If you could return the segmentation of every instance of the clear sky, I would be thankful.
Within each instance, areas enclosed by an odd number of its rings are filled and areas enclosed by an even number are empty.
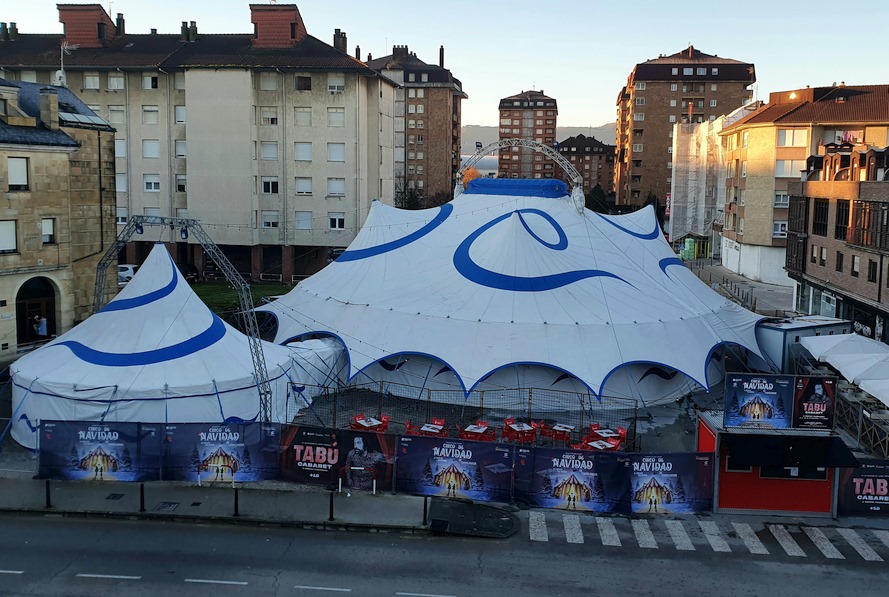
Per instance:
[[[884,52],[889,3],[872,3],[850,13],[838,1],[749,0],[731,3],[702,0],[616,2],[597,0],[398,0],[304,0],[296,3],[310,34],[332,45],[334,28],[345,30],[350,54],[360,45],[362,57],[390,55],[393,45],[405,45],[427,63],[438,64],[439,46],[445,46],[445,65],[461,81],[469,99],[463,102],[463,124],[498,126],[498,99],[530,89],[541,90],[558,101],[560,126],[598,126],[615,120],[615,100],[635,64],[685,49],[689,43],[704,52],[755,64],[758,82],[755,97],[767,100],[769,92],[845,81],[847,85],[889,83],[889,65]],[[154,27],[161,33],[179,33],[181,21],[196,21],[200,33],[252,33],[248,0],[116,0],[102,3],[112,16],[123,12],[128,33],[147,33]],[[56,0],[6,0],[0,8],[0,21],[16,22],[21,33],[61,33]]]

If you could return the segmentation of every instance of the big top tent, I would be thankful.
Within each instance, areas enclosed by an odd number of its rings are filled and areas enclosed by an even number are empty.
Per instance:
[[[158,243],[130,283],[104,308],[55,340],[17,360],[11,367],[13,382],[13,438],[25,447],[36,448],[36,427],[41,420],[164,422],[235,422],[261,420],[260,400],[248,338],[213,314],[191,290],[163,245]],[[274,422],[283,422],[291,383],[309,379],[311,383],[322,383],[331,364],[311,362],[311,352],[298,355],[286,347],[262,343],[272,392],[271,416]]]
[[[417,211],[402,210],[375,202],[356,239],[338,259],[279,299],[258,309],[272,314],[277,320],[276,343],[311,334],[328,334],[339,338],[347,350],[352,380],[399,355],[416,355],[442,362],[467,393],[492,374],[514,366],[544,366],[575,379],[599,396],[612,376],[628,366],[661,367],[708,389],[708,367],[715,352],[724,344],[738,345],[759,354],[754,332],[759,317],[717,294],[685,267],[666,242],[651,207],[624,216],[606,216],[586,210],[579,213],[562,182],[473,180],[466,192],[439,208]]]

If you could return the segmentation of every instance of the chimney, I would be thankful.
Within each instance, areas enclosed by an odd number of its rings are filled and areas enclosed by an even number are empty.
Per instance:
[[[254,26],[254,36],[251,42],[253,48],[283,48],[292,47],[300,43],[308,34],[296,4],[281,5],[273,4],[256,4],[250,3],[251,21]]]
[[[443,68],[444,68],[444,46],[442,45],[440,46],[439,55],[439,66]]]
[[[151,28],[150,30],[150,34],[153,35],[157,35],[157,29],[155,28]]]
[[[688,56],[689,58],[693,58],[694,53],[694,49],[693,45],[689,45],[688,50]]]
[[[360,50],[360,46],[356,45],[355,52],[355,58],[358,60],[360,60],[361,51]]]
[[[76,44],[83,48],[100,48],[104,47],[117,36],[117,28],[114,21],[100,4],[58,4],[59,20],[64,25],[65,39],[69,44]]]
[[[10,22],[8,32],[8,41],[13,41],[17,40],[18,30],[15,22]]]
[[[367,60],[368,63],[372,61],[372,55],[369,51],[368,55]]]
[[[335,29],[334,36],[334,41],[333,46],[338,50],[344,53],[347,53],[347,42],[346,33],[339,29]]]
[[[191,21],[189,28],[189,41],[193,42],[197,41],[198,37],[198,30],[195,21]]]
[[[117,13],[116,18],[116,36],[123,36],[125,33],[125,23],[123,13]]]
[[[51,130],[59,130],[58,98],[58,89],[51,87],[42,87],[39,92],[40,122],[47,128]]]
[[[6,22],[0,22],[0,41],[8,41],[9,37],[9,33],[8,28]]]
[[[396,62],[401,62],[405,61],[408,57],[409,52],[408,49],[408,45],[402,46],[393,46],[392,54],[393,58]]]
[[[180,41],[185,42],[189,41],[189,31],[188,22],[182,20],[181,24],[180,37]]]

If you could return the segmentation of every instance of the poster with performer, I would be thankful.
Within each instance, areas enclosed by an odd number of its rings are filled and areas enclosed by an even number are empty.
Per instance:
[[[77,422],[43,421],[39,433],[39,477],[50,479],[108,481],[146,481],[158,479],[160,466],[160,424],[150,424],[106,422]]]
[[[259,423],[184,423],[164,425],[162,448],[163,458],[162,479],[167,480],[177,480],[201,482],[247,482],[278,478],[280,425]]]
[[[339,472],[340,453],[341,449],[338,436],[338,430],[316,427],[293,425],[282,425],[281,430],[280,459],[280,479],[300,483],[322,485],[332,487],[336,484]]]
[[[671,514],[711,511],[713,507],[714,486],[713,482],[714,472],[713,455],[704,453],[669,453],[665,454],[631,454],[632,475],[631,480],[632,513]]]
[[[814,376],[796,376],[795,381],[793,423],[794,428],[829,430],[833,429],[834,421],[834,409],[836,401],[836,377]]]
[[[398,441],[398,463],[396,469],[396,491],[433,496],[460,497],[478,501],[508,501],[512,492],[513,446],[444,438],[413,436],[399,436]]]
[[[629,513],[630,503],[629,493],[631,468],[629,455],[623,454],[565,449],[529,448],[516,448],[515,499],[526,502],[530,507],[551,508],[592,512]]]
[[[838,486],[838,514],[842,516],[889,516],[889,461],[883,460],[861,460],[861,467],[840,469]]]
[[[736,427],[745,427],[775,429],[791,428],[792,419],[794,380],[794,376],[727,373],[725,385],[725,415],[724,424],[725,428]]]
[[[395,450],[396,436],[379,433],[348,430],[338,430],[338,438],[342,447],[340,451],[339,476],[344,491],[358,490],[367,491],[391,491],[393,486],[393,478],[395,466]]]

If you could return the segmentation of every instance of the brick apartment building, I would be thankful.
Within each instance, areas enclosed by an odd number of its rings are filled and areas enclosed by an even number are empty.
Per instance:
[[[583,194],[587,194],[598,184],[606,195],[610,195],[613,191],[613,181],[615,146],[603,143],[594,137],[588,137],[582,134],[578,134],[559,142],[559,153],[570,162],[583,178]],[[570,185],[571,181],[561,168],[557,168],[557,177]]]
[[[531,140],[553,147],[555,140],[558,110],[556,100],[547,96],[541,91],[531,90],[501,99],[499,103],[499,139],[517,138]],[[555,163],[543,154],[527,148],[517,147],[500,150],[498,158],[498,178],[553,178],[557,176]]]

